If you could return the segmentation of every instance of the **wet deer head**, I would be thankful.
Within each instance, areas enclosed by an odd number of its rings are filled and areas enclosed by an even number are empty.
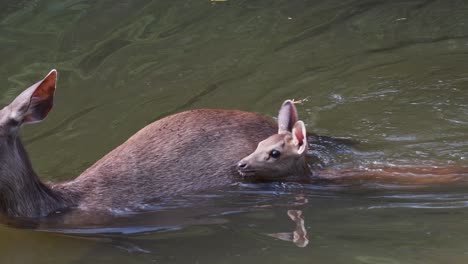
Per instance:
[[[279,112],[278,119],[278,133],[260,142],[254,152],[240,161],[237,166],[240,174],[247,178],[263,180],[284,180],[291,176],[298,177],[302,177],[309,176],[310,172],[305,155],[307,151],[307,138],[306,129],[304,123],[298,119],[297,111],[294,105],[294,101],[286,100],[283,104]]]

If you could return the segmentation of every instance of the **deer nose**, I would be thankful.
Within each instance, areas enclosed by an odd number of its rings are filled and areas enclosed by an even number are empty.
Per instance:
[[[238,162],[237,167],[240,169],[246,169],[248,165],[247,162],[246,162],[242,160]]]

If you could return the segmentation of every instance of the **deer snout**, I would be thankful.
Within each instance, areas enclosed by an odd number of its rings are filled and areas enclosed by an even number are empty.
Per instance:
[[[248,168],[248,163],[244,160],[242,160],[238,162],[237,166],[239,170],[243,170]]]
[[[253,176],[251,175],[255,174],[254,170],[251,170],[249,163],[247,159],[243,159],[237,163],[237,169],[240,175],[244,177],[249,176]]]
[[[240,175],[244,177],[249,177],[254,176],[256,175],[256,171],[255,166],[250,158],[250,156],[249,156],[240,160],[237,164],[237,169]]]

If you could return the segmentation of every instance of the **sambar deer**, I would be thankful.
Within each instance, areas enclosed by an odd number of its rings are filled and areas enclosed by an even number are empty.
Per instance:
[[[45,78],[28,88],[0,111],[0,213],[7,216],[32,217],[45,216],[57,211],[74,208],[95,211],[132,210],[147,202],[174,195],[222,187],[240,179],[236,166],[238,160],[254,150],[258,142],[275,133],[277,126],[275,122],[259,114],[235,110],[213,110],[205,109],[186,111],[169,116],[149,124],[102,158],[76,178],[68,182],[54,183],[43,183],[35,173],[19,135],[19,129],[24,124],[30,124],[42,121],[52,109],[58,71],[52,70]],[[286,108],[280,114],[280,121],[290,114]]]

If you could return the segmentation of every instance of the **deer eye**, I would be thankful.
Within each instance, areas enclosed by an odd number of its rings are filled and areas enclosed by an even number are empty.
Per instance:
[[[271,157],[276,159],[280,157],[281,153],[281,152],[275,149],[273,149],[270,153],[270,155]]]

